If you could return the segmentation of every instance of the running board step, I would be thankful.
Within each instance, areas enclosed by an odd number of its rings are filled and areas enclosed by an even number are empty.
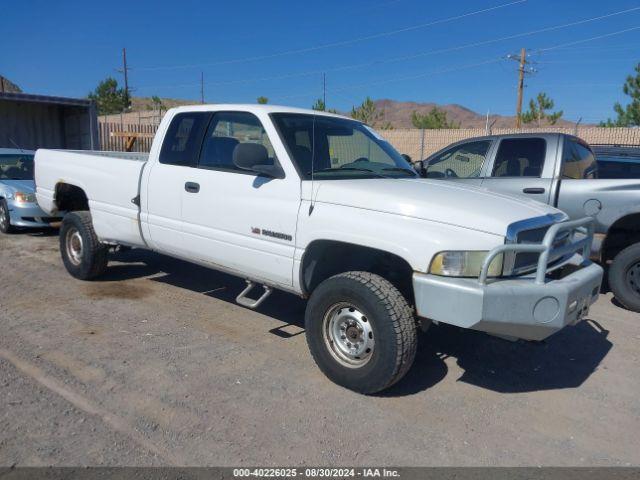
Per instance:
[[[246,296],[257,284],[249,280],[246,280],[247,286],[236,298],[236,302],[241,305],[251,309],[255,309],[259,306],[270,296],[274,289],[266,285],[262,285],[264,290],[262,294],[258,299],[253,299]]]

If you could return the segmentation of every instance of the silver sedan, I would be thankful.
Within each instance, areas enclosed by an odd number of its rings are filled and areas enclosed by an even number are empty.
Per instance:
[[[0,232],[10,233],[18,227],[29,228],[35,228],[46,227],[61,220],[61,218],[47,216],[36,203],[34,175],[34,152],[25,150],[0,148]]]

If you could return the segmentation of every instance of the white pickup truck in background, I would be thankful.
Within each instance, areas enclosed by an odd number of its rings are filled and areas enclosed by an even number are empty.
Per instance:
[[[246,278],[248,288],[238,295],[238,303],[254,309],[276,288],[309,298],[305,316],[306,337],[315,362],[330,379],[343,386],[366,394],[383,390],[402,378],[414,361],[418,329],[436,321],[505,336],[539,340],[581,319],[598,296],[603,269],[587,260],[593,235],[591,219],[571,220],[553,207],[504,195],[495,195],[475,188],[417,178],[411,166],[371,128],[351,119],[321,112],[273,106],[241,105],[206,105],[171,109],[160,124],[149,155],[103,152],[38,150],[35,159],[38,204],[52,215],[65,214],[60,234],[61,257],[69,273],[85,281],[99,276],[107,266],[109,249],[120,245],[146,248]],[[247,296],[254,287],[263,289],[255,300]]]

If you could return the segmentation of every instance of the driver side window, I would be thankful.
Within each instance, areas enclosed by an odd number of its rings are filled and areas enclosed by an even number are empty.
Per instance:
[[[492,142],[489,140],[468,143],[454,147],[435,157],[430,160],[426,168],[426,178],[478,178],[480,174]]]

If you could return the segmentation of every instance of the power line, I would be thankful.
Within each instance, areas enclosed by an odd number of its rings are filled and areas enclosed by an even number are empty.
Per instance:
[[[639,61],[637,57],[630,57],[624,58],[612,59],[608,58],[600,60],[564,60],[542,61],[537,61],[536,64],[543,64],[541,65],[550,64],[598,64],[607,63],[630,62],[635,62]]]
[[[336,88],[330,90],[330,93],[334,93],[371,86],[384,84],[413,79],[422,78],[433,76],[486,65],[503,61],[503,57],[498,57],[475,63],[460,65],[413,75],[398,77],[371,82],[349,85]],[[295,94],[283,96],[275,96],[272,98],[285,99],[315,95],[315,92],[309,92],[305,93]]]
[[[346,90],[406,80],[426,77],[471,68],[482,66],[502,61],[503,57],[484,60],[477,63],[462,65],[414,75],[399,77],[377,81],[346,86],[330,90],[333,92],[338,92]],[[639,29],[640,26],[622,30],[572,42],[568,43],[572,44],[582,43],[616,35]],[[300,97],[311,95],[313,93],[304,93],[275,97],[282,99]],[[568,44],[561,44],[536,50],[537,51],[546,51],[560,47]],[[603,17],[594,17],[596,18],[579,21],[581,22],[594,21]],[[632,10],[640,10],[640,7],[637,7]],[[558,28],[559,27],[549,27],[551,28]],[[576,24],[573,21],[572,25]]]
[[[597,36],[561,44],[536,50],[536,53],[541,53],[557,49],[580,44],[600,39],[606,38],[636,30],[640,29],[640,25],[635,27],[629,28]]]
[[[331,48],[348,45],[374,39],[386,37],[406,32],[429,27],[450,22],[519,4],[525,3],[528,0],[517,0],[507,3],[446,18],[393,30],[345,40],[322,44],[310,47],[282,51],[270,54],[204,63],[190,64],[167,66],[143,67],[137,69],[142,71],[190,68],[206,66],[215,66],[249,62],[315,51],[323,49]]]
[[[320,74],[324,72],[335,72],[368,67],[389,63],[404,61],[438,54],[449,53],[466,49],[498,43],[504,41],[516,39],[557,30],[596,21],[634,11],[640,10],[640,6],[629,9],[615,12],[608,14],[563,24],[482,41],[411,54],[370,61],[358,64],[352,64],[329,68],[284,74],[273,76],[215,82],[206,84],[218,86],[293,78]],[[639,29],[640,27],[621,30],[607,34],[536,50],[535,52],[545,52],[616,35]],[[173,88],[192,87],[198,84],[175,84],[171,85],[148,86],[143,88]]]

